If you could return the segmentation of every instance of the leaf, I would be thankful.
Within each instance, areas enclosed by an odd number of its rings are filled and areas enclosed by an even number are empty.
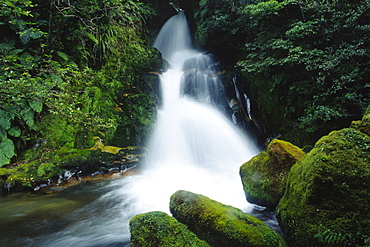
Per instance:
[[[9,42],[4,43],[6,42],[0,44],[0,52],[5,54],[14,49],[15,42],[13,41],[7,41]]]
[[[7,138],[1,142],[0,147],[0,152],[2,152],[6,158],[12,158],[15,154],[14,149],[14,145],[13,141]]]
[[[64,53],[59,51],[57,51],[57,55],[65,61],[68,61],[69,60],[68,56]]]
[[[21,33],[20,31],[20,37],[19,35],[22,44],[25,45],[29,42],[30,38],[30,31],[27,29],[23,30]]]
[[[9,51],[9,55],[16,55],[24,51],[24,49],[16,49]]]
[[[21,131],[19,127],[17,126],[15,126],[13,127],[8,130],[8,134],[15,137],[19,137],[21,135]]]
[[[85,35],[96,44],[100,43],[99,42],[98,40],[93,34],[86,32]]]
[[[40,113],[42,111],[43,105],[41,102],[34,100],[28,100],[29,106],[36,112]]]
[[[7,133],[5,129],[3,129],[0,125],[0,142],[6,138],[7,138]]]
[[[14,115],[6,111],[2,110],[0,110],[0,127],[1,127],[6,130],[8,130],[11,126],[11,120],[14,119]]]
[[[34,123],[34,111],[33,111],[30,108],[22,110],[21,114],[22,118],[26,123],[30,129],[35,130],[37,129],[36,125]]]
[[[38,30],[35,31],[30,34],[31,39],[32,38],[33,39],[37,39],[43,36],[43,32],[42,32]]]
[[[54,83],[59,84],[63,82],[63,80],[60,76],[53,74],[51,74],[50,77],[51,81],[52,79]]]
[[[2,167],[2,166],[10,163],[10,159],[6,157],[5,157],[4,153],[0,150],[0,167]]]

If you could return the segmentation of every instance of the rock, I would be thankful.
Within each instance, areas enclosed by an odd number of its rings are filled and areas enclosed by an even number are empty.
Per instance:
[[[176,219],[185,224],[201,239],[205,240],[212,246],[228,247],[249,246],[287,246],[281,236],[275,232],[264,223],[258,219],[236,208],[222,204],[199,194],[195,194],[187,191],[178,191],[171,196],[170,205],[170,211]]]
[[[180,247],[189,246],[203,247],[210,246],[205,241],[201,240],[183,224],[179,222],[174,218],[163,212],[156,211],[137,215],[130,220],[130,226],[131,238],[130,243],[132,247],[141,247],[176,246]]]
[[[278,206],[277,216],[281,227],[289,246],[342,246],[346,245],[361,246],[370,245],[370,206],[369,202],[370,194],[370,137],[354,129],[349,128],[331,132],[328,136],[322,137],[305,157],[294,165],[289,174],[286,191]]]
[[[280,199],[283,195],[285,188],[286,181],[290,168],[299,160],[303,158],[305,154],[302,150],[288,142],[276,139],[268,145],[267,149],[251,159],[240,167],[240,175],[242,180],[243,186],[248,202],[253,203],[273,209],[276,207]]]
[[[354,121],[352,122],[350,127],[358,130],[370,136],[370,106],[369,106],[366,111],[362,119],[363,120]]]

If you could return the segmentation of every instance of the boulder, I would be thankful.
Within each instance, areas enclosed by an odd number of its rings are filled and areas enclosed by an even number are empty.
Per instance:
[[[289,170],[296,162],[304,157],[304,152],[299,148],[288,142],[276,139],[268,145],[267,149],[254,157],[240,167],[240,174],[243,186],[248,202],[253,203],[273,209],[276,207],[280,199],[283,195]]]
[[[352,128],[348,128],[332,132],[328,135],[321,138],[307,155],[293,166],[289,174],[286,191],[278,205],[277,216],[282,230],[289,246],[343,246],[348,245],[359,246],[370,245],[370,206],[369,202],[370,194],[370,137]]]
[[[185,224],[201,239],[205,240],[212,246],[232,247],[259,246],[263,247],[272,246],[287,246],[281,236],[275,232],[260,220],[236,208],[222,204],[199,194],[195,194],[187,191],[178,191],[171,196],[170,205],[170,211],[176,219]]]
[[[155,211],[134,216],[129,222],[131,237],[130,243],[132,247],[144,247],[173,246],[183,247],[185,246],[206,247],[210,246],[205,241],[201,240],[183,224],[179,222],[174,218],[163,212]]]

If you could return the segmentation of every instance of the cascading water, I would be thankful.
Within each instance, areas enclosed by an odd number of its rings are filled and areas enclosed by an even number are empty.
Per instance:
[[[248,207],[239,177],[239,167],[257,153],[256,148],[246,138],[225,116],[216,106],[221,101],[222,85],[215,67],[215,63],[209,55],[203,54],[190,49],[190,34],[184,12],[182,12],[171,18],[163,27],[154,44],[161,52],[170,65],[170,69],[161,76],[162,105],[158,111],[158,117],[156,127],[149,145],[149,152],[146,162],[146,173],[155,180],[148,183],[145,190],[151,187],[156,188],[150,193],[155,195],[151,200],[156,200],[159,195],[163,195],[162,201],[167,208],[168,198],[177,190],[182,189],[203,194],[221,202],[244,208]]]
[[[170,64],[170,69],[161,76],[162,105],[158,111],[158,118],[148,148],[149,152],[142,171],[140,175],[134,175],[110,182],[103,187],[98,189],[104,195],[73,213],[69,214],[67,221],[71,218],[79,219],[58,232],[26,240],[24,246],[116,246],[129,245],[129,234],[128,223],[130,218],[139,213],[158,210],[169,213],[169,200],[171,195],[178,190],[187,190],[204,195],[220,202],[240,208],[248,212],[254,207],[246,201],[239,175],[239,167],[258,152],[245,135],[234,126],[216,105],[223,100],[220,94],[222,86],[213,61],[209,56],[199,53],[191,49],[190,37],[184,12],[180,12],[166,23],[160,33],[154,45],[162,52],[163,56]]]

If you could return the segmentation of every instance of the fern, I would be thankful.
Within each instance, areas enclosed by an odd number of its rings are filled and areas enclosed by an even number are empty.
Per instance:
[[[333,244],[340,245],[345,245],[346,240],[348,240],[351,236],[347,233],[345,234],[334,232],[329,229],[328,229],[323,232],[318,232],[315,236],[319,241],[325,244],[335,245]]]

